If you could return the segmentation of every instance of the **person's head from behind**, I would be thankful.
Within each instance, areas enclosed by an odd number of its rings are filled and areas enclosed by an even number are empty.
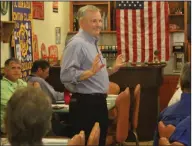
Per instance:
[[[15,58],[9,58],[11,59],[7,59],[4,64],[4,71],[5,77],[9,80],[13,82],[16,82],[21,76],[21,64],[19,60]]]
[[[49,75],[49,71],[50,65],[48,61],[41,59],[40,60],[36,60],[33,64],[31,70],[32,73],[44,79],[46,79]]]
[[[39,89],[32,87],[26,87],[16,90],[16,91],[12,96],[8,102],[5,114],[5,118],[4,122],[5,126],[5,131],[7,135],[9,141],[12,146],[19,145],[41,145],[42,143],[42,139],[49,130],[50,130],[51,126],[51,122],[52,110],[50,98],[42,91]]]
[[[184,92],[191,93],[191,63],[187,62],[189,63],[184,64],[180,77],[180,82],[181,90]]]
[[[87,5],[83,7],[81,7],[78,11],[78,19],[80,27],[81,28],[88,33],[93,36],[96,37],[100,34],[101,29],[102,25],[102,20],[101,16],[100,9],[95,6],[91,5]]]

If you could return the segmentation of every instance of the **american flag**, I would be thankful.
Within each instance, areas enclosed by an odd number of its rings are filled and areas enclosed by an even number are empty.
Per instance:
[[[123,55],[125,61],[134,62],[152,62],[154,59],[154,53],[157,49],[159,52],[158,59],[163,62],[169,60],[169,24],[168,19],[169,7],[168,2],[152,1],[117,1],[116,4],[116,19],[117,39],[118,53]]]

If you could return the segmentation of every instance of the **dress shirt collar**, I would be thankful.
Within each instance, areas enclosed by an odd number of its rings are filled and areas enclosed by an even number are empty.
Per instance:
[[[79,31],[80,36],[81,35],[90,42],[96,44],[97,44],[97,43],[99,39],[98,37],[95,37],[91,35],[87,32],[80,28]]]
[[[12,85],[14,85],[18,84],[18,80],[15,82],[10,81],[10,80],[5,77],[3,77],[3,81],[4,80],[8,82]]]

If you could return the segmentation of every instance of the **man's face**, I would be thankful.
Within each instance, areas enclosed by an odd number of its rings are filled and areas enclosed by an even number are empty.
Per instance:
[[[16,82],[21,76],[21,65],[18,63],[14,62],[10,62],[8,66],[6,66],[4,72],[5,70],[5,77],[11,81]]]
[[[38,74],[41,78],[46,79],[49,75],[49,68],[43,69],[39,68],[38,70]]]
[[[100,12],[98,11],[87,11],[85,15],[82,19],[81,21],[80,19],[80,24],[83,30],[87,32],[91,35],[95,37],[99,36],[101,29],[102,25],[102,21]]]

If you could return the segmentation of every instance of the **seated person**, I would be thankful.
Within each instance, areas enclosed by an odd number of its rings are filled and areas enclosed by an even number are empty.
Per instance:
[[[176,127],[179,123],[181,121],[186,118],[186,117],[191,115],[191,65],[190,63],[186,63],[184,66],[180,76],[180,86],[183,93],[181,95],[181,100],[175,104],[166,108],[166,109],[161,112],[159,117],[158,121],[162,121],[166,126],[170,124]],[[159,133],[158,129],[157,129],[154,136],[154,146],[158,146],[158,141],[160,137],[159,138]]]
[[[64,100],[64,92],[59,92],[55,91],[53,87],[47,82],[44,80],[49,76],[49,72],[50,64],[47,62],[49,61],[43,60],[36,60],[33,64],[32,68],[31,69],[31,76],[30,74],[27,78],[27,82],[37,82],[39,83],[42,90],[50,97],[51,97],[52,103],[54,103],[59,100]]]
[[[21,79],[20,78],[22,74],[21,71],[21,64],[19,60],[15,58],[11,58],[7,60],[6,59],[4,66],[4,75],[2,79],[1,80],[1,113],[1,133],[4,133],[4,127],[2,123],[4,114],[4,110],[6,107],[8,101],[16,89],[22,87],[26,87],[27,85],[27,83]],[[36,84],[33,85],[36,86]]]
[[[19,89],[12,95],[12,96],[8,102],[4,119],[5,125],[5,132],[6,130],[8,140],[11,145],[12,146],[28,145],[32,146],[39,145],[39,146],[43,145],[43,141],[42,143],[43,138],[46,134],[51,128],[51,120],[52,110],[51,101],[49,97],[41,90],[37,88],[31,87],[27,87]],[[99,141],[100,131],[99,125],[100,124],[96,123],[92,130],[92,131],[89,138],[88,144],[93,145],[98,145]],[[81,131],[81,132],[73,137],[68,143],[70,145],[82,145],[86,142],[85,141],[84,131]]]
[[[160,122],[158,127],[159,131],[160,138],[159,140],[159,144],[160,146],[169,145],[176,146],[174,145],[191,146],[191,116],[188,116],[188,117],[181,121],[176,127],[172,125],[165,126],[163,122]]]

